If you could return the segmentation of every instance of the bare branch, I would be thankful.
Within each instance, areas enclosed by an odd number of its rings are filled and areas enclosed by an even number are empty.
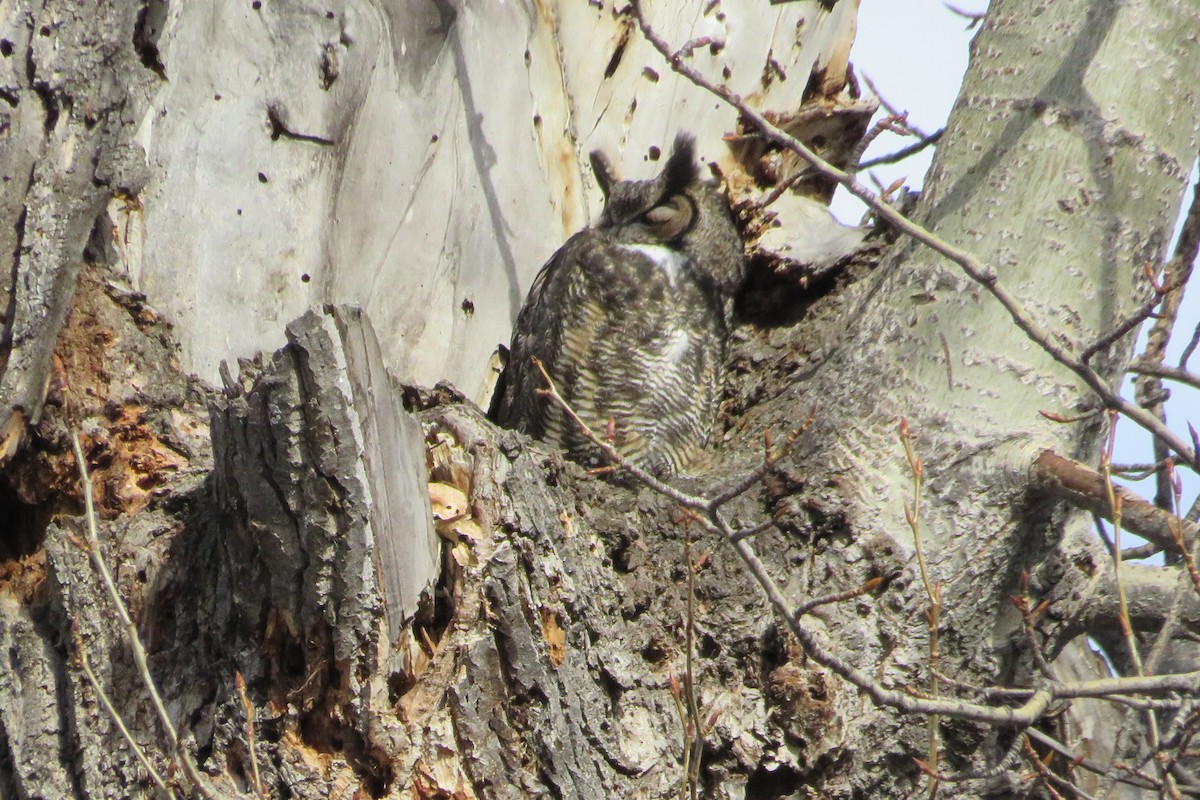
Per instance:
[[[1028,575],[1027,571],[1022,571],[1021,580],[1021,595],[1012,597],[1012,602],[1021,615],[1028,649],[1042,675],[1049,680],[1055,680],[1055,675],[1036,636],[1036,620],[1045,609],[1040,606],[1034,607],[1028,593]]]
[[[862,157],[871,144],[885,131],[891,132],[899,135],[908,135],[909,131],[907,127],[907,111],[899,114],[893,113],[877,121],[863,136],[852,152],[848,160],[849,167],[848,174],[854,174],[863,168],[861,164]]]
[[[807,600],[797,606],[793,613],[797,617],[802,616],[821,606],[842,602],[859,597],[874,591],[884,583],[882,578],[877,577],[868,580],[859,586],[845,591],[829,594]]]
[[[134,623],[109,571],[102,554],[99,540],[92,485],[82,447],[77,433],[72,433],[72,441],[84,495],[86,518],[86,548],[123,626],[139,674],[169,741],[171,753],[198,792],[205,798],[215,798],[220,797],[199,772],[191,757],[183,747],[149,669],[147,657]]]
[[[1200,374],[1192,372],[1182,367],[1170,367],[1162,364],[1144,363],[1139,361],[1130,366],[1130,371],[1138,374],[1169,379],[1200,389]]]
[[[986,12],[971,12],[956,6],[949,3],[942,4],[950,11],[958,16],[962,17],[968,21],[968,29],[972,29],[981,21],[986,18]]]
[[[258,765],[258,756],[256,748],[255,723],[255,714],[254,707],[248,696],[245,681],[240,671],[235,676],[235,686],[244,712],[246,716],[246,726],[247,744],[252,770],[252,779],[256,794],[263,800],[267,800],[268,796],[262,783]]]
[[[1164,268],[1161,287],[1156,285],[1155,295],[1162,299],[1159,315],[1149,333],[1144,351],[1135,363],[1161,367],[1165,360],[1167,346],[1173,332],[1197,255],[1200,251],[1200,182],[1194,187],[1192,200],[1173,255]],[[1166,425],[1165,399],[1168,395],[1162,384],[1162,376],[1143,373],[1135,382],[1135,400]],[[1160,508],[1175,510],[1175,502],[1169,475],[1160,471],[1155,475],[1156,487],[1154,501]],[[1153,442],[1154,459],[1158,461],[1166,459],[1169,454],[1161,441],[1156,438]]]
[[[1153,645],[1146,660],[1146,670],[1155,673],[1170,650],[1169,646],[1181,632],[1183,612],[1186,606],[1196,600],[1189,575],[1180,574],[1176,580],[1175,589],[1169,607],[1155,635]],[[1138,714],[1132,709],[1127,709],[1114,740],[1111,763],[1102,776],[1099,798],[1107,797],[1114,786],[1129,769],[1120,763],[1134,738]]]
[[[954,773],[946,773],[938,772],[922,762],[917,763],[922,772],[939,782],[956,783],[977,780],[989,780],[1003,775],[1018,760],[1024,737],[1020,735],[1014,737],[1013,742],[997,762],[984,768]]]
[[[878,217],[957,264],[966,275],[993,296],[1009,314],[1015,326],[1052,358],[1080,378],[1109,408],[1117,410],[1160,439],[1184,461],[1200,470],[1196,448],[1135,403],[1121,397],[1108,381],[1069,349],[1059,344],[1054,335],[1033,318],[1021,302],[1000,283],[996,272],[970,253],[943,240],[922,226],[908,219],[878,197],[854,177],[823,160],[802,142],[770,122],[767,118],[725,87],[714,84],[687,63],[683,54],[674,51],[649,25],[640,1],[630,3],[643,36],[664,58],[674,71],[737,109],[744,119],[754,124],[766,139],[790,150],[809,163],[816,172],[840,184],[874,210]]]
[[[802,180],[807,178],[814,174],[812,170],[806,169],[799,170],[781,181],[768,193],[759,201],[753,204],[753,208],[759,210],[765,209],[776,202],[783,194]]]
[[[1182,286],[1177,287],[1168,285],[1155,290],[1150,298],[1144,302],[1142,306],[1122,320],[1114,324],[1111,328],[1082,350],[1079,357],[1082,362],[1086,363],[1097,353],[1103,351],[1119,340],[1135,330],[1144,322],[1153,315],[1156,308],[1163,303],[1164,296],[1169,296],[1173,288],[1177,288],[1182,292]],[[1159,321],[1161,322],[1163,318],[1160,314]]]
[[[1179,365],[1181,369],[1186,368],[1189,360],[1191,356],[1195,351],[1200,342],[1200,323],[1198,323],[1188,343],[1185,347],[1181,354]]]
[[[1044,450],[1031,464],[1031,476],[1034,487],[1047,494],[1059,498],[1111,521],[1112,509],[1108,499],[1104,477],[1101,473],[1073,460],[1060,456],[1050,450]],[[1123,488],[1113,487],[1122,505],[1122,523],[1126,530],[1150,541],[1162,549],[1175,549],[1172,525],[1178,524],[1173,515]],[[1187,542],[1195,541],[1200,527],[1192,523],[1184,523],[1184,537]]]
[[[1129,561],[1136,561],[1149,558],[1162,552],[1165,549],[1152,542],[1145,543],[1147,544],[1124,548],[1120,551],[1122,560]]]
[[[1020,739],[1028,762],[1033,766],[1045,789],[1055,798],[1062,798],[1063,796],[1054,790],[1049,784],[1053,784],[1071,792],[1073,797],[1082,798],[1082,800],[1096,800],[1094,798],[1072,783],[1050,771],[1030,742],[1028,738],[1023,735]]]
[[[1169,459],[1165,459],[1154,463],[1111,464],[1110,469],[1111,473],[1126,480],[1135,481],[1143,480],[1166,468],[1171,463]]]
[[[800,435],[811,426],[816,416],[818,406],[815,402],[811,407],[805,421],[778,446],[768,442],[762,463],[753,471],[741,479],[734,482],[717,493],[711,501],[711,510],[716,510],[747,491],[762,480],[781,458],[788,453]]]
[[[1183,224],[1175,250],[1163,271],[1163,288],[1158,292],[1164,299],[1161,311],[1148,335],[1145,349],[1136,361],[1140,364],[1162,365],[1166,354],[1166,348],[1174,329],[1185,292],[1197,257],[1200,253],[1200,181],[1193,189],[1193,197]]]
[[[1037,722],[1056,700],[1086,697],[1107,697],[1111,695],[1137,695],[1160,696],[1179,692],[1192,693],[1200,691],[1200,671],[1148,677],[1102,679],[1072,683],[1051,682],[1034,690],[1020,706],[986,706],[955,699],[924,698],[911,692],[887,688],[823,642],[821,636],[798,617],[746,537],[736,539],[736,532],[721,513],[720,503],[681,491],[627,462],[613,446],[596,435],[555,388],[552,380],[539,361],[534,360],[547,383],[544,395],[560,405],[588,440],[600,449],[611,462],[644,485],[693,512],[692,518],[708,532],[725,540],[739,556],[779,618],[783,621],[809,657],[846,680],[872,699],[874,703],[908,713],[943,716],[1023,729]],[[768,449],[768,460],[775,450]]]
[[[920,128],[908,122],[907,117],[907,111],[903,111],[888,101],[869,75],[863,73],[863,80],[872,93],[876,96],[880,104],[889,115],[896,118],[904,117],[904,130],[922,139],[930,139],[931,135],[927,133]]]
[[[1110,421],[1108,446],[1102,456],[1102,466],[1106,495],[1112,513],[1113,535],[1112,559],[1111,565],[1118,603],[1117,617],[1123,635],[1127,657],[1138,677],[1153,674],[1153,670],[1147,670],[1141,655],[1140,645],[1130,620],[1128,596],[1121,566],[1121,540],[1123,505],[1121,498],[1117,495],[1109,466],[1115,446],[1117,423],[1115,418]],[[1146,739],[1154,752],[1160,752],[1160,740],[1157,718],[1153,712],[1144,711]],[[1174,781],[1156,758],[1155,765],[1158,769],[1160,778],[1168,788],[1174,788]]]
[[[1096,774],[1103,775],[1108,769],[1106,765],[1078,753],[1073,752],[1070,748],[1044,732],[1036,728],[1030,728],[1024,732],[1030,738],[1058,753],[1072,763]],[[1159,789],[1158,783],[1150,779],[1130,774],[1117,777],[1118,782],[1145,789]],[[1200,796],[1200,792],[1195,793],[1183,791],[1190,796]]]
[[[859,171],[886,164],[894,164],[914,155],[929,147],[935,145],[942,137],[946,129],[942,128],[912,144],[888,154],[869,159],[859,164]]]

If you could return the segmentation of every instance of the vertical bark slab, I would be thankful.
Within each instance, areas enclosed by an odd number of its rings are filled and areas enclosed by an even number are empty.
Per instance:
[[[333,318],[344,353],[346,375],[351,384],[353,409],[362,430],[362,465],[370,485],[369,522],[375,536],[370,554],[379,576],[387,624],[385,634],[393,642],[419,611],[420,603],[438,577],[440,569],[440,541],[431,528],[431,511],[425,481],[425,444],[419,423],[403,408],[400,387],[388,374],[376,334],[363,312],[357,308],[342,306],[334,308]]]
[[[142,150],[133,143],[150,84],[158,79],[142,63],[134,43],[138,9],[134,4],[108,3],[89,8],[73,2],[24,3],[7,3],[0,12],[0,87],[5,101],[0,111],[4,142],[0,150],[0,250],[5,261],[0,289],[0,463],[12,456],[25,438],[25,425],[39,421],[51,371],[51,354],[71,302],[86,243],[104,206],[115,192],[137,193],[148,178]]]
[[[43,627],[29,612],[29,607],[7,596],[0,598],[0,645],[8,656],[6,668],[0,671],[0,706],[4,711],[0,716],[0,747],[7,756],[8,766],[0,780],[0,797],[70,798],[73,780],[69,761],[67,721],[56,701],[63,662],[46,637]]]
[[[368,739],[370,718],[386,703],[388,674],[410,670],[406,652],[390,649],[438,576],[440,544],[434,532],[425,485],[424,448],[419,428],[400,406],[399,393],[384,370],[372,329],[360,312],[343,308],[322,313],[310,312],[286,328],[290,343],[257,369],[242,373],[246,393],[232,385],[226,392],[236,395],[213,405],[217,503],[229,515],[223,538],[242,617],[265,635],[318,643],[310,655],[334,659],[333,683],[349,723]]]

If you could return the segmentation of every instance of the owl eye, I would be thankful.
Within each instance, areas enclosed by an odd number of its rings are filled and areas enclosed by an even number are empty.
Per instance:
[[[692,224],[695,214],[695,209],[690,199],[685,195],[680,194],[671,197],[661,204],[654,207],[643,214],[644,221],[660,236],[665,239],[672,239],[678,237],[689,229]]]

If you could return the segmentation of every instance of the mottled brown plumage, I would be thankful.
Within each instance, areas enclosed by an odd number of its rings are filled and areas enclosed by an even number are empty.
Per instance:
[[[572,459],[588,464],[600,463],[600,454],[553,400],[537,393],[546,383],[531,359],[540,358],[562,396],[597,435],[612,434],[615,447],[633,463],[663,476],[687,466],[706,444],[715,416],[734,294],[745,274],[743,251],[724,195],[713,185],[700,179],[691,136],[680,135],[662,172],[652,180],[615,182],[610,164],[597,152],[591,161],[607,203],[599,224],[574,235],[555,253],[536,278],[516,322],[497,421],[563,448]]]

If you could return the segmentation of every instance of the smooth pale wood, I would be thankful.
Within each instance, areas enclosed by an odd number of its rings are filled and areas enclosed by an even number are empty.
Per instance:
[[[674,74],[610,2],[448,3],[419,0],[398,4],[351,0],[331,11],[324,3],[171,4],[158,45],[168,73],[188,76],[161,86],[138,132],[154,174],[141,211],[129,218],[142,243],[129,262],[134,281],[176,325],[184,367],[214,381],[219,361],[281,346],[283,326],[310,306],[344,302],[364,307],[376,324],[385,365],[401,380],[428,385],[448,379],[469,397],[478,397],[494,347],[509,340],[511,325],[534,276],[552,251],[599,212],[600,194],[586,165],[586,154],[597,147],[609,152],[629,178],[655,173],[652,148],[665,152],[678,129],[696,133],[702,157],[729,172],[739,169],[723,137],[736,132],[736,112]],[[757,0],[731,0],[718,4],[649,2],[656,27],[677,46],[707,36],[721,48],[698,47],[692,61],[715,77],[730,68],[729,85],[762,108],[785,114],[799,107],[810,74],[821,71],[840,91],[858,3],[838,2],[830,10],[814,0],[767,6]],[[766,65],[773,58],[788,77],[781,81]]]
[[[419,423],[402,406],[400,388],[386,371],[379,343],[367,316],[358,308],[339,306],[332,309],[332,318],[343,349],[347,374],[352,390],[353,409],[361,429],[362,467],[372,491],[367,513],[374,540],[370,553],[374,561],[385,604],[388,638],[394,640],[417,613],[420,597],[428,592],[440,573],[440,540],[434,532],[429,498],[426,487],[425,444]]]

